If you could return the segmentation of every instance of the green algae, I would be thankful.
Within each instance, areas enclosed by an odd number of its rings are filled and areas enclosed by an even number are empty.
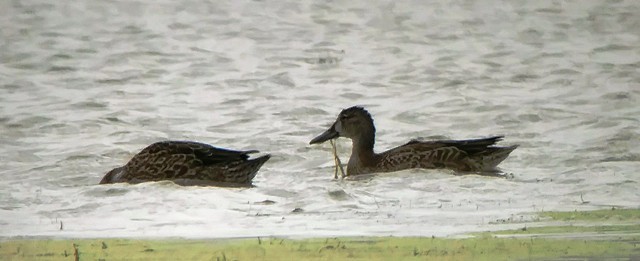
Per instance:
[[[577,211],[561,212],[551,211],[539,213],[539,217],[546,217],[550,218],[554,220],[563,221],[640,221],[640,209],[624,209],[612,208],[610,209],[597,210],[589,211]]]

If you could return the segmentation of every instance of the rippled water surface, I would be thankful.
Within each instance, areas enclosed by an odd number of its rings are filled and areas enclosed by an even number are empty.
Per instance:
[[[8,0],[0,2],[0,236],[149,237],[203,237],[361,235],[445,235],[496,228],[500,220],[518,221],[524,212],[640,206],[640,15],[640,1],[388,1],[208,1],[92,0],[82,1]],[[462,139],[506,134],[505,145],[522,145],[500,166],[514,178],[456,176],[444,170],[413,170],[342,181],[333,180],[333,164],[329,145],[309,146],[308,141],[328,127],[342,108],[362,104],[373,114],[378,131],[376,147],[379,152],[417,137]],[[256,176],[254,188],[181,187],[168,182],[96,186],[105,172],[124,163],[147,144],[164,139],[194,140],[235,149],[258,149],[273,156]],[[342,138],[338,145],[344,162],[349,157],[350,143]]]

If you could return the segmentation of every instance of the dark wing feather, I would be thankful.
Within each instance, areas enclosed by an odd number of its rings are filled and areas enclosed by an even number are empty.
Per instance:
[[[488,147],[493,145],[499,141],[503,139],[503,136],[493,136],[495,137],[483,138],[479,139],[459,140],[448,140],[426,141],[412,140],[403,146],[409,145],[420,144],[423,146],[429,145],[433,148],[446,147],[454,147],[469,154],[474,154],[479,153],[485,151]]]
[[[439,141],[448,146],[453,146],[470,154],[474,154],[479,153],[485,151],[489,147],[502,140],[504,136],[496,136],[492,137],[479,139],[463,140],[457,140]]]
[[[154,154],[160,151],[167,154],[176,155],[180,154],[185,155],[191,155],[201,162],[205,165],[217,164],[232,161],[243,161],[249,158],[248,154],[259,152],[255,150],[240,151],[218,148],[207,144],[188,141],[164,141],[155,143],[144,149],[141,153],[146,152],[150,154]]]

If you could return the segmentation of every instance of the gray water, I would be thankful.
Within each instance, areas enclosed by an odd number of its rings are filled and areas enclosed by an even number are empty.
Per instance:
[[[544,210],[580,210],[619,207],[640,207],[640,14],[640,1],[380,1],[213,1],[89,0],[83,1],[3,0],[0,4],[0,236],[119,237],[239,237],[248,236],[401,235],[440,236],[516,226],[532,212]],[[504,145],[522,145],[500,166],[513,178],[496,178],[473,175],[457,176],[446,170],[415,170],[377,175],[357,180],[333,180],[333,159],[328,144],[309,146],[308,141],[328,127],[342,108],[363,104],[372,113],[378,130],[377,151],[386,150],[416,137],[461,139],[505,135]],[[165,139],[194,140],[234,149],[258,149],[273,156],[258,173],[253,188],[181,187],[168,182],[96,186],[106,171],[123,164],[146,145]],[[350,154],[350,141],[341,138],[338,149],[344,162]]]

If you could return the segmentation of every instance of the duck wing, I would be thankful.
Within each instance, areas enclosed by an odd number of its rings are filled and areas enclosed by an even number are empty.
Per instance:
[[[204,167],[244,162],[248,160],[249,154],[259,152],[255,150],[239,151],[219,148],[203,143],[188,141],[162,141],[150,145],[134,156],[125,166],[126,170],[125,180],[159,180],[177,178],[188,176],[197,176]]]
[[[408,168],[450,168],[456,170],[466,170],[475,168],[469,165],[468,157],[478,154],[479,155],[497,147],[491,147],[503,138],[501,135],[487,138],[463,140],[447,140],[425,141],[413,140],[403,145],[380,154],[380,167],[384,166],[389,170],[398,170]]]
[[[425,143],[431,143],[435,145],[441,145],[439,147],[454,147],[460,150],[465,152],[470,155],[476,154],[485,151],[489,147],[493,145],[502,140],[505,136],[492,136],[494,137],[476,139],[460,140],[441,140],[437,141],[427,142]]]
[[[182,155],[186,157],[185,160],[195,160],[201,162],[200,164],[209,165],[234,161],[241,161],[249,159],[249,154],[258,152],[257,150],[239,151],[220,148],[208,144],[189,141],[163,141],[152,144],[141,151],[136,157],[147,156],[142,159],[155,156]]]

